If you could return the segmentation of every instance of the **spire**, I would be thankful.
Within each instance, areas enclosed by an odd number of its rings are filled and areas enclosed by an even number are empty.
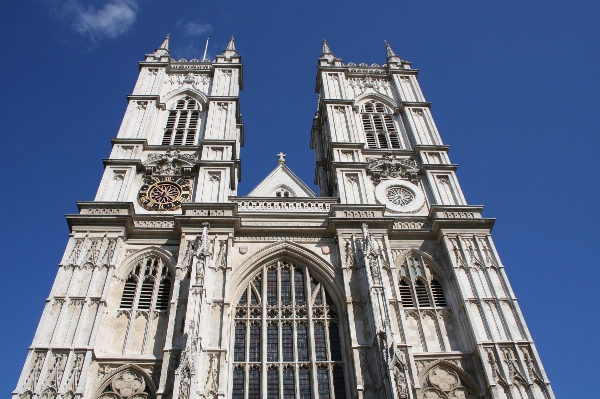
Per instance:
[[[236,51],[234,40],[235,40],[233,34],[225,50]]]
[[[168,33],[162,44],[161,44],[157,50],[163,49],[164,50],[169,51],[170,33]]]
[[[321,57],[323,57],[323,55],[330,54],[334,56],[334,55],[331,51],[325,38],[323,40],[322,53]]]
[[[384,40],[386,46],[387,56],[387,61],[388,65],[393,64],[402,64],[402,58],[397,55],[388,42]]]
[[[238,56],[238,54],[235,47],[235,40],[233,34],[226,48],[221,55],[225,57],[226,58],[230,58],[233,56]]]

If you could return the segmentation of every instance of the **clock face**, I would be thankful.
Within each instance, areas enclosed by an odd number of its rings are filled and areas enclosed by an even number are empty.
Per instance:
[[[153,177],[145,179],[138,195],[138,201],[145,209],[154,211],[171,210],[176,210],[180,208],[182,203],[189,202],[191,197],[191,186],[189,181],[184,178],[164,176],[162,177]]]

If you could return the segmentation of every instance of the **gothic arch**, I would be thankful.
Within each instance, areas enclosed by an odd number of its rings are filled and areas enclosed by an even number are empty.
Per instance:
[[[140,367],[134,364],[126,364],[108,373],[94,392],[93,399],[104,399],[104,390],[111,389],[109,386],[117,375],[125,371],[129,370],[134,374],[136,374],[143,378],[145,386],[141,391],[148,394],[147,398],[152,399],[156,398],[156,388],[150,376]],[[107,399],[119,398],[119,396],[106,396]]]
[[[115,274],[119,279],[126,279],[137,262],[143,258],[152,255],[160,257],[168,268],[174,281],[176,273],[175,266],[177,262],[171,253],[159,247],[147,247],[128,256],[121,262],[121,266],[117,267]]]
[[[408,249],[401,254],[392,260],[397,269],[409,256],[413,255],[417,255],[422,257],[432,268],[436,272],[435,274],[440,278],[447,281],[447,275],[444,270],[438,262],[430,255],[422,251],[415,249]]]
[[[377,93],[370,92],[368,93],[364,93],[358,96],[354,100],[354,107],[360,107],[364,103],[370,100],[376,100],[381,102],[392,109],[392,113],[398,106],[395,100],[385,95]]]
[[[459,378],[464,384],[459,384],[457,387],[463,386],[474,393],[479,396],[486,393],[481,391],[478,384],[474,381],[472,377],[465,372],[454,364],[449,361],[441,359],[439,359],[432,362],[422,369],[418,378],[422,387],[424,385],[428,376],[429,372],[438,366],[446,367],[446,368],[450,369],[457,374]]]
[[[186,96],[186,95],[194,99],[199,103],[201,107],[200,111],[206,111],[206,107],[208,103],[208,100],[205,94],[198,90],[190,87],[182,87],[164,96],[162,104],[166,109],[170,109],[171,106],[176,103],[177,100]]]
[[[335,303],[342,307],[345,304],[343,290],[343,283],[340,275],[336,275],[334,266],[310,250],[292,242],[287,241],[283,241],[266,246],[259,250],[252,255],[236,269],[238,271],[233,273],[231,283],[232,290],[230,300],[234,304],[240,296],[243,289],[260,269],[263,265],[281,257],[286,257],[301,264],[309,269],[319,280],[324,286],[331,296]]]

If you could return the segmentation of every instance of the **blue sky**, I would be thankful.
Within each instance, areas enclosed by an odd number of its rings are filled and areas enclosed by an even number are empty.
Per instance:
[[[77,212],[76,200],[93,200],[103,169],[101,159],[109,156],[110,138],[115,137],[138,72],[137,62],[157,47],[170,31],[173,58],[201,58],[206,38],[210,37],[209,58],[222,51],[233,33],[244,64],[244,90],[240,96],[247,145],[242,149],[241,195],[246,194],[277,165],[277,152],[287,152],[288,166],[311,186],[314,172],[314,157],[309,147],[311,121],[316,108],[315,71],[323,37],[327,38],[333,52],[345,62],[385,63],[385,39],[420,71],[419,80],[445,144],[451,145],[450,160],[459,165],[458,176],[469,204],[485,205],[484,216],[497,218],[493,236],[557,397],[585,397],[597,380],[592,363],[600,350],[597,337],[600,323],[594,304],[598,302],[598,259],[594,251],[599,243],[597,202],[600,198],[598,157],[600,126],[598,115],[600,85],[597,72],[600,61],[600,7],[597,2],[437,1],[408,2],[298,1],[263,2],[114,0],[108,1],[69,0],[0,1],[2,107],[1,200],[2,211],[0,295],[2,358],[0,383],[3,397],[14,388],[54,278],[69,233],[63,214]]]

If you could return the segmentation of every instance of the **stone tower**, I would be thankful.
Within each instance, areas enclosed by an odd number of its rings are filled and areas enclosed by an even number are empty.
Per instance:
[[[78,202],[80,214],[67,216],[71,235],[13,398],[157,399],[360,398],[471,398],[552,399],[554,395],[491,238],[492,219],[482,218],[482,207],[467,205],[450,161],[410,63],[400,58],[387,43],[387,64],[342,64],[324,41],[317,74],[318,109],[312,124],[311,144],[316,154],[315,182],[319,185],[320,198],[286,166],[283,152],[274,170],[245,197],[237,196],[243,131],[238,94],[242,87],[242,64],[232,39],[215,61],[171,59],[168,38],[140,64],[140,73],[110,155],[94,202]]]

